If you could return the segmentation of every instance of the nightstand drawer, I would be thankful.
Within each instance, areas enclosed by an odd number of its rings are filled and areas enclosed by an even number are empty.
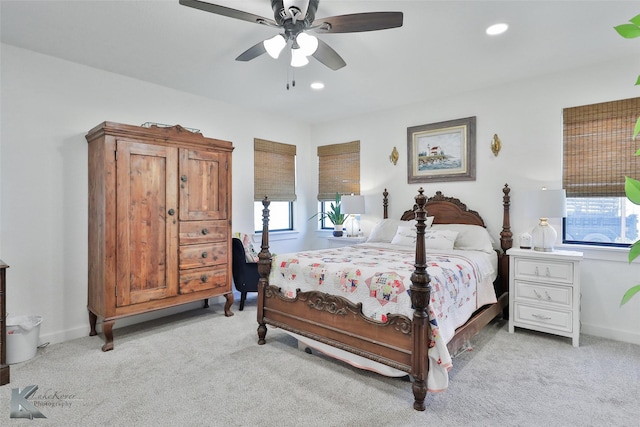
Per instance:
[[[516,303],[514,308],[515,310],[515,322],[554,329],[565,332],[572,332],[572,312],[568,311],[555,310],[522,304]]]
[[[568,308],[572,308],[572,287],[568,286],[560,286],[546,285],[538,283],[520,281],[516,280],[515,283],[515,300],[534,301],[546,304],[554,304],[559,306],[563,306]]]
[[[520,279],[538,281],[543,280],[547,282],[550,281],[565,283],[573,283],[574,279],[573,264],[570,262],[558,262],[521,258],[515,258],[515,278]]]

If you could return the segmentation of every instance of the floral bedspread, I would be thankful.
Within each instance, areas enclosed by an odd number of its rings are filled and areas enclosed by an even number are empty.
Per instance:
[[[402,314],[412,319],[413,314],[410,297],[411,276],[415,257],[414,249],[388,244],[361,244],[339,248],[274,255],[270,279],[270,284],[280,287],[285,296],[294,297],[297,289],[304,291],[315,290],[344,297],[355,303],[362,303],[364,315],[385,322],[388,313]],[[456,328],[465,323],[476,309],[488,301],[478,301],[478,286],[491,285],[496,273],[487,253],[454,250],[446,253],[436,252],[427,254],[427,272],[430,278],[431,298],[428,309],[431,325],[430,369],[427,386],[432,391],[445,390],[448,384],[448,370],[452,367],[451,357],[445,344],[453,337]],[[491,302],[496,302],[494,295]]]

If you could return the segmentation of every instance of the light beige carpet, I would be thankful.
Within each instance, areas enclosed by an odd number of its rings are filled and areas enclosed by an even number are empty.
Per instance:
[[[235,316],[226,319],[220,304],[154,321],[115,330],[115,350],[107,353],[100,351],[103,337],[86,337],[39,349],[36,358],[11,366],[11,383],[0,388],[0,425],[113,426],[523,426],[638,426],[640,418],[640,346],[582,335],[580,348],[572,348],[569,339],[520,330],[510,335],[505,322],[498,321],[486,328],[472,342],[473,350],[455,357],[448,391],[427,396],[427,412],[412,410],[413,399],[410,382],[359,370],[321,355],[311,355],[297,349],[296,342],[283,332],[269,328],[266,346],[257,346],[255,297],[250,297],[243,313],[234,308]],[[39,390],[29,399],[47,419],[10,419],[11,389],[37,385]]]

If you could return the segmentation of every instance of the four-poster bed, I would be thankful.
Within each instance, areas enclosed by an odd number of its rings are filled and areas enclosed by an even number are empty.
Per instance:
[[[476,211],[470,210],[458,199],[444,196],[438,191],[434,197],[426,198],[421,187],[413,208],[403,213],[401,220],[406,221],[415,219],[415,258],[408,291],[412,315],[389,314],[380,319],[365,315],[362,303],[355,303],[344,297],[317,290],[289,292],[283,292],[281,288],[270,283],[272,258],[269,252],[268,211],[269,201],[264,199],[262,245],[259,255],[258,336],[260,345],[265,343],[267,324],[280,328],[292,334],[304,337],[409,374],[413,378],[414,409],[425,410],[424,403],[427,391],[427,378],[429,371],[429,349],[435,345],[431,328],[437,329],[437,323],[429,317],[430,304],[432,296],[425,243],[427,224],[462,224],[486,228],[485,222]],[[508,300],[508,262],[506,251],[513,244],[509,221],[510,189],[505,183],[503,190],[503,223],[500,235],[500,248],[497,253],[495,288],[495,302],[484,305],[473,312],[472,316],[447,339],[446,347],[451,354],[460,348],[483,327],[507,308]],[[383,202],[384,218],[388,218],[388,194],[385,189]],[[320,285],[325,278],[321,276]]]

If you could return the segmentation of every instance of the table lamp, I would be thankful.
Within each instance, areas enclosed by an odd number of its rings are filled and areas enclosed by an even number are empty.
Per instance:
[[[345,195],[341,197],[341,209],[344,214],[351,216],[349,230],[347,236],[352,237],[357,236],[359,229],[359,225],[357,220],[354,215],[361,214],[365,212],[364,196],[360,195]]]

